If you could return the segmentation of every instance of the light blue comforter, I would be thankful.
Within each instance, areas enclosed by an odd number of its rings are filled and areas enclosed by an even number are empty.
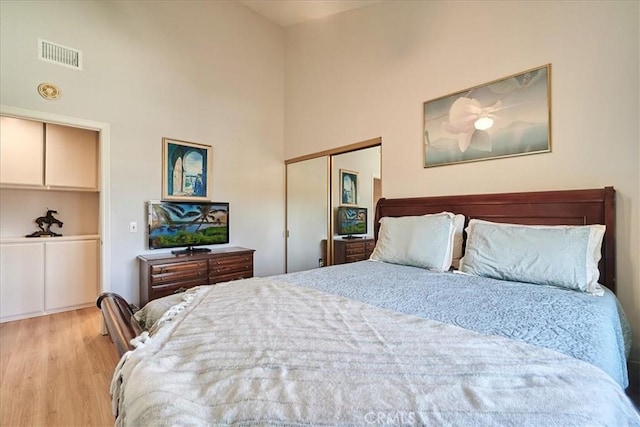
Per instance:
[[[624,388],[628,386],[626,359],[630,345],[630,328],[615,296],[609,290],[601,297],[554,287],[502,281],[452,273],[435,273],[423,269],[371,261],[355,263],[275,276],[279,280],[349,298],[384,308],[452,324],[486,334],[499,335],[555,350],[590,363],[604,370]]]

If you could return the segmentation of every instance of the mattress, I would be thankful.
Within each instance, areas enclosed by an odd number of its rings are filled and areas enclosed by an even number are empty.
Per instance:
[[[539,335],[523,329],[510,338],[503,335],[510,327],[497,328],[502,332],[477,331],[465,326],[466,313],[450,314],[449,322],[436,319],[438,310],[424,306],[450,304],[457,305],[466,298],[484,293],[476,289],[446,297],[446,292],[415,290],[425,280],[406,268],[367,262],[269,278],[256,278],[193,289],[183,294],[181,302],[171,307],[149,331],[136,339],[136,349],[125,354],[114,374],[112,393],[118,425],[367,425],[446,425],[465,426],[488,425],[640,425],[640,418],[617,380],[602,368],[558,350],[527,342],[521,338]],[[473,285],[459,275],[444,275],[453,281],[446,286],[461,289]],[[515,285],[503,281],[492,292],[508,295]],[[528,306],[557,300],[554,296]],[[512,304],[502,298],[502,306]]]

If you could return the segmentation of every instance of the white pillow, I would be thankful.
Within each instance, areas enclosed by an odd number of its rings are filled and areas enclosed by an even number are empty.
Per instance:
[[[455,229],[454,222],[454,215],[450,213],[443,213],[420,216],[390,217],[383,217],[380,221],[381,225],[377,242],[370,259],[385,262],[419,267],[437,271],[445,271],[449,269],[452,261],[454,233]]]
[[[503,224],[471,219],[467,228],[467,241],[465,253],[460,263],[460,271],[471,274],[499,279],[562,287],[602,296],[604,292],[597,282],[599,277],[598,263],[601,257],[601,246],[606,226],[600,225],[574,226],[533,226],[513,224]]]

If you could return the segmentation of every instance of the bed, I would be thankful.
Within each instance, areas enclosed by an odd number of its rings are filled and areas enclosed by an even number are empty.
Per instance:
[[[630,343],[628,324],[615,295],[615,191],[610,187],[599,189],[379,200],[376,211],[376,249],[372,260],[264,278],[258,278],[194,288],[184,293],[151,302],[134,316],[129,304],[117,294],[103,294],[97,299],[110,335],[122,357],[114,374],[111,391],[117,425],[527,425],[640,425],[640,417],[623,391],[628,384],[626,364]],[[565,239],[557,253],[552,248],[534,255],[534,267],[525,270],[532,282],[517,280],[523,269],[511,268],[510,256],[529,238],[551,241]],[[546,258],[571,259],[574,246],[579,253],[586,250],[597,274],[586,282],[583,267],[569,273],[548,267],[538,276],[530,272]],[[414,260],[415,246],[395,246],[400,232],[416,237],[427,230],[430,242]],[[459,246],[465,250],[456,270],[447,269]],[[427,268],[421,263],[434,261],[438,268]],[[466,236],[459,232],[461,215],[466,232]],[[590,288],[597,278],[604,288]],[[574,289],[575,275],[583,285]],[[597,234],[600,244],[591,244]]]

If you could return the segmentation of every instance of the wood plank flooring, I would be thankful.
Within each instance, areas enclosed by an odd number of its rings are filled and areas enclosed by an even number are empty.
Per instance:
[[[118,361],[117,353],[108,336],[101,336],[101,313],[96,307],[0,324],[0,426],[112,426],[114,422],[110,406],[109,385],[113,371]]]

